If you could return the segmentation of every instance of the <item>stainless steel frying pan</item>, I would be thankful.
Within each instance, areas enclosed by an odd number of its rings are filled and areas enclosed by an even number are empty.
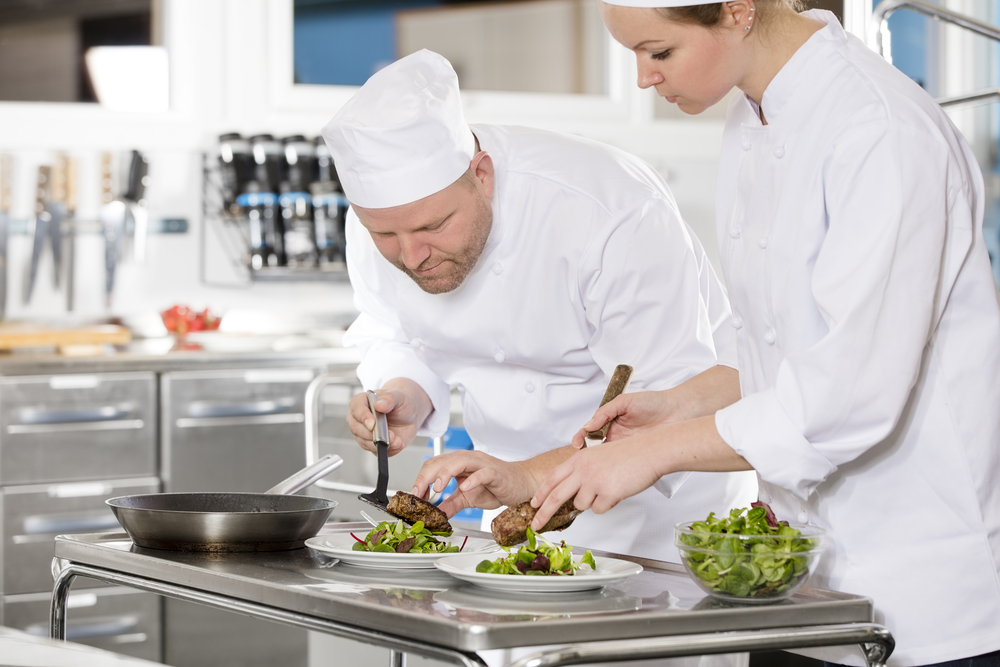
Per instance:
[[[313,497],[289,495],[308,486],[344,463],[340,456],[328,455],[264,493],[159,493],[116,497],[105,501],[136,546],[158,549],[190,551],[229,552],[290,550],[303,547],[305,540],[317,534],[337,505],[336,501]]]

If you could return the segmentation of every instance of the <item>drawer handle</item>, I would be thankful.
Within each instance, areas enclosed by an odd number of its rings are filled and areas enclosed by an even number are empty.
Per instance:
[[[137,420],[77,422],[44,424],[8,425],[7,430],[8,434],[14,435],[25,434],[36,434],[78,432],[110,431],[119,430],[138,430],[144,427],[144,420]]]
[[[30,535],[43,534],[53,534],[77,532],[85,532],[119,527],[119,523],[113,514],[109,511],[97,513],[71,516],[65,515],[39,515],[26,517],[23,524],[25,533]]]
[[[292,396],[279,399],[230,404],[230,403],[197,402],[189,404],[187,412],[189,417],[198,418],[239,417],[279,414],[289,412],[296,402]]]
[[[137,616],[109,617],[94,619],[89,622],[79,623],[73,622],[68,625],[66,633],[66,639],[71,641],[88,638],[107,637],[122,635],[135,630],[138,626],[139,621]],[[24,629],[26,633],[36,636],[49,637],[49,623],[33,623]]]
[[[132,411],[132,405],[128,404],[113,406],[104,406],[93,408],[57,410],[47,410],[40,408],[23,408],[19,411],[20,423],[25,424],[54,424],[121,420],[129,417]]]
[[[300,413],[292,413],[290,414],[276,414],[255,416],[237,417],[197,418],[180,418],[175,421],[177,428],[217,427],[224,426],[294,424],[304,422],[304,415]]]

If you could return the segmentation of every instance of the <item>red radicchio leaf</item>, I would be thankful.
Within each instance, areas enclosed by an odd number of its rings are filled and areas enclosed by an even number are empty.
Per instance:
[[[767,523],[770,527],[775,528],[779,526],[779,522],[777,520],[775,515],[769,506],[763,502],[758,501],[751,504],[752,508],[763,507],[766,511],[765,518]]]

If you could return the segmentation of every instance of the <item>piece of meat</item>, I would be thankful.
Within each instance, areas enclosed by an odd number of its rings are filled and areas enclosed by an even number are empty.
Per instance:
[[[401,491],[397,491],[387,504],[387,512],[412,524],[418,521],[422,521],[427,529],[433,532],[454,532],[446,514],[436,506],[414,495]]]
[[[513,546],[527,540],[527,530],[537,511],[536,508],[531,507],[530,502],[524,502],[509,507],[493,519],[491,526],[492,534],[496,543],[502,546]],[[574,520],[582,511],[575,508],[573,497],[562,505],[539,532],[562,530],[570,526]]]

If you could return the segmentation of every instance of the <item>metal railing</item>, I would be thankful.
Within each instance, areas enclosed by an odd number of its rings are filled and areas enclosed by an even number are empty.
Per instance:
[[[963,14],[945,8],[924,0],[885,0],[873,12],[869,27],[868,43],[880,54],[884,56],[883,39],[888,32],[887,20],[897,10],[907,8],[937,20],[958,26],[995,41],[1000,41],[1000,27],[985,23]],[[943,106],[983,102],[1000,98],[1000,88],[976,91],[961,95],[940,98],[936,101]]]

